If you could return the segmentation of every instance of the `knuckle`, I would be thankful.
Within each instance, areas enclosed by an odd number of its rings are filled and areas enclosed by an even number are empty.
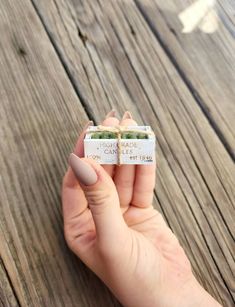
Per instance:
[[[127,178],[121,178],[121,180],[117,180],[116,182],[117,188],[129,188],[133,186],[133,181]]]
[[[88,191],[87,194],[86,194],[89,205],[93,205],[100,206],[110,201],[111,195],[111,194],[107,189],[106,191],[102,190],[97,190],[95,191]]]

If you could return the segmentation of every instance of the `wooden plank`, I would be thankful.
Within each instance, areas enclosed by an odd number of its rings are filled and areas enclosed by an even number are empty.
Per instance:
[[[183,27],[177,15],[190,5],[195,0],[178,0],[174,1],[168,0],[155,0],[146,2],[144,1],[136,0],[137,5],[150,26],[153,32],[172,60],[200,106],[222,141],[233,159],[235,161],[235,109],[234,104],[235,88],[230,85],[235,83],[235,53],[234,26],[231,19],[227,16],[232,16],[232,3],[230,6],[228,1],[220,1],[216,7],[220,18],[218,30],[212,34],[206,34],[199,30],[186,34],[181,32]]]
[[[0,259],[0,306],[3,307],[18,307],[19,305],[15,296],[14,291],[11,286],[8,276],[1,258]]]
[[[0,149],[1,153],[0,158],[0,196],[1,200],[0,213],[0,245],[1,257],[21,306],[120,306],[103,285],[68,249],[65,243],[63,232],[60,194],[62,177],[67,166],[67,158],[72,149],[78,134],[87,120],[87,116],[79,100],[31,3],[27,0],[6,0],[0,2],[0,30],[1,34],[0,47],[0,130],[1,136]],[[3,299],[1,292],[1,299],[7,300],[11,306],[17,305],[8,289]],[[0,282],[7,286],[5,277]]]
[[[118,108],[120,113],[127,108],[131,110],[138,121],[150,124],[158,135],[158,161],[157,198],[170,225],[180,239],[188,254],[198,277],[206,288],[226,306],[233,306],[234,294],[233,284],[234,246],[234,225],[231,212],[234,213],[234,165],[232,160],[205,117],[188,88],[151,32],[136,6],[130,1],[78,1],[70,1],[56,0],[49,3],[45,0],[33,2],[64,64],[79,88],[88,108],[97,120],[102,116],[101,106],[110,103]],[[103,101],[93,93],[95,88],[103,92],[102,97],[106,97]],[[92,110],[95,106],[93,96],[98,104],[97,113]],[[80,80],[84,80],[83,88]]]
[[[233,37],[235,38],[235,2],[231,0],[219,0],[217,6],[218,4],[218,9],[217,11],[224,25]]]

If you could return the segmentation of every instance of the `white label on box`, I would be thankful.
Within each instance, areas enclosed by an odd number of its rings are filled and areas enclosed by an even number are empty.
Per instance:
[[[155,134],[150,134],[148,139],[120,139],[121,148],[121,152],[120,156],[121,160],[121,164],[152,164],[155,160]],[[84,141],[84,147],[85,157],[91,158],[101,164],[118,164],[118,139],[91,139],[91,133],[87,133]],[[152,131],[149,126],[127,126],[128,130],[133,130]],[[88,131],[97,131],[97,126],[90,126]]]

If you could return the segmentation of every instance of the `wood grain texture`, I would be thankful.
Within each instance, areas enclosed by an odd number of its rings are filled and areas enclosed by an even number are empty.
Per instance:
[[[121,114],[126,109],[130,109],[139,123],[145,122],[153,126],[158,138],[158,175],[156,195],[166,219],[179,238],[188,253],[196,274],[205,287],[226,306],[232,306],[234,301],[233,273],[234,267],[234,225],[233,220],[235,196],[234,191],[234,165],[232,160],[202,111],[188,87],[153,34],[138,8],[132,1],[70,1],[56,0],[49,2],[42,0],[33,1],[36,9],[55,46],[62,61],[69,72],[72,82],[76,84],[78,89],[93,117],[98,120],[102,117],[102,108],[106,105],[116,106]]]
[[[17,301],[17,298],[15,297],[14,290],[11,285],[11,283],[8,276],[1,258],[0,259],[0,306],[3,307],[18,307],[19,305]]]
[[[48,37],[30,1],[25,0],[17,1],[8,0],[0,2],[0,30],[1,34],[0,47],[0,130],[1,136],[0,149],[1,153],[0,158],[1,177],[0,184],[0,245],[1,257],[21,306],[119,306],[103,285],[67,248],[63,235],[60,193],[62,178],[67,166],[67,158],[72,149],[79,132],[87,120],[87,116],[80,102],[73,89]],[[4,296],[9,298],[9,288],[5,277],[1,273],[1,286],[4,285]],[[13,297],[9,304],[14,307]]]
[[[174,1],[168,0],[162,0],[146,1],[136,0],[136,3],[142,14],[151,28],[154,34],[170,57],[179,72],[209,121],[224,144],[235,162],[235,105],[234,101],[235,93],[235,88],[230,85],[235,83],[235,39],[235,27],[232,21],[234,11],[234,4],[229,5],[227,0],[218,2],[217,8],[219,19],[219,27],[217,31],[211,34],[207,34],[198,29],[188,34],[182,33],[182,25],[177,15],[188,7],[195,0],[178,0]]]
[[[224,25],[233,37],[235,38],[235,2],[231,0],[218,0],[218,4],[217,2],[218,7],[217,11]]]
[[[139,7],[131,1],[32,0],[32,4],[27,0],[5,0],[0,6],[0,27],[2,35],[0,42],[0,97],[1,139],[0,148],[3,154],[0,158],[1,175],[0,188],[1,201],[0,214],[0,245],[1,255],[21,306],[120,306],[100,281],[69,252],[64,242],[60,204],[60,185],[66,166],[66,157],[71,150],[79,131],[87,119],[87,114],[98,123],[112,106],[117,108],[120,115],[127,109],[131,110],[137,122],[150,124],[156,133],[158,141],[158,162],[156,193],[154,204],[163,214],[188,254],[197,277],[204,287],[225,306],[233,306],[235,296],[234,281],[234,237],[235,173],[233,161],[190,90],[169,56],[153,34]],[[230,144],[230,137],[225,140]],[[204,102],[208,103],[206,94]],[[229,120],[225,113],[225,121]]]

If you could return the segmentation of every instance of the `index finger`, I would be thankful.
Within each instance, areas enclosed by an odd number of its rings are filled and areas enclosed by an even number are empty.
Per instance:
[[[119,119],[115,117],[115,110],[111,110],[106,116],[103,122],[102,123],[103,126],[115,126],[119,124]],[[114,172],[116,165],[112,164],[110,165],[106,164],[102,164],[102,166],[111,177],[113,177]]]

